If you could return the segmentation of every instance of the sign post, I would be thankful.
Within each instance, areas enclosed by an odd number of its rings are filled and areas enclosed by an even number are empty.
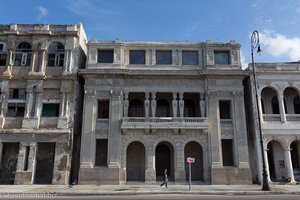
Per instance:
[[[187,162],[189,165],[189,190],[191,190],[191,163],[194,163],[195,162],[195,158],[189,157],[187,157]]]

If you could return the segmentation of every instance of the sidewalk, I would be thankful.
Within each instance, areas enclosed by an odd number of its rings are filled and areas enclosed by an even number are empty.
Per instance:
[[[159,182],[155,185],[143,184],[121,185],[76,185],[72,186],[62,185],[0,185],[0,196],[3,196],[11,194],[37,194],[41,193],[48,194],[53,194],[56,196],[83,195],[132,195],[167,194],[184,194],[219,195],[253,195],[276,194],[289,194],[300,195],[300,185],[271,185],[271,191],[261,191],[261,185],[192,185],[192,189],[190,191],[188,185],[181,185],[169,184],[167,188],[159,186]]]

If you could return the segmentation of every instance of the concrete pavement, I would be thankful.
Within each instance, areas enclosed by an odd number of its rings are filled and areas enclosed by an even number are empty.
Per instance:
[[[188,184],[175,184],[169,183],[167,188],[159,186],[159,183],[155,184],[143,184],[138,184],[116,185],[69,185],[71,186],[63,185],[0,185],[0,197],[6,197],[10,195],[17,194],[25,195],[32,194],[42,194],[56,196],[83,195],[138,195],[161,194],[188,194],[211,195],[253,195],[276,194],[287,194],[300,195],[300,185],[271,185],[271,191],[261,191],[261,185],[192,185],[192,189],[189,190]]]

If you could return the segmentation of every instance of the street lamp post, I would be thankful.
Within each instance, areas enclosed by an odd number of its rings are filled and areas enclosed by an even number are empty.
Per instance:
[[[259,35],[258,31],[255,30],[252,34],[251,39],[251,52],[252,64],[254,84],[255,89],[257,113],[258,123],[258,127],[260,139],[261,152],[262,160],[262,184],[262,190],[265,191],[269,191],[270,189],[267,172],[266,169],[265,159],[264,150],[262,133],[261,120],[259,108],[258,96],[257,81],[256,75],[254,57],[253,52],[257,47],[257,53],[261,53],[260,45],[259,40]]]

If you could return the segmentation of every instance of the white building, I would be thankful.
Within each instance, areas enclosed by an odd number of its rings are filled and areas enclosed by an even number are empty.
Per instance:
[[[279,182],[288,182],[293,183],[300,180],[300,101],[299,97],[300,87],[300,62],[296,63],[259,63],[255,65],[258,83],[258,96],[260,119],[261,123],[264,148],[264,153],[266,161],[266,166],[270,183]],[[260,144],[258,122],[255,114],[257,110],[255,102],[255,96],[253,84],[253,73],[250,78],[245,81],[247,88],[245,96],[249,98],[246,104],[249,129],[249,145],[250,155],[254,157],[250,161],[253,180],[261,181],[262,167],[262,157]],[[248,71],[252,72],[252,67],[250,64]]]
[[[233,41],[226,43],[202,42],[125,42],[117,41],[92,41],[88,43],[88,58],[86,68],[79,71],[85,80],[84,91],[83,128],[81,142],[81,156],[79,175],[79,184],[117,184],[132,181],[153,182],[161,179],[164,169],[168,169],[169,180],[179,182],[185,182],[188,176],[186,158],[190,156],[195,158],[195,162],[192,166],[192,179],[208,184],[251,184],[251,177],[248,152],[247,132],[245,116],[243,79],[247,76],[247,72],[241,70],[240,53],[240,45]]]

